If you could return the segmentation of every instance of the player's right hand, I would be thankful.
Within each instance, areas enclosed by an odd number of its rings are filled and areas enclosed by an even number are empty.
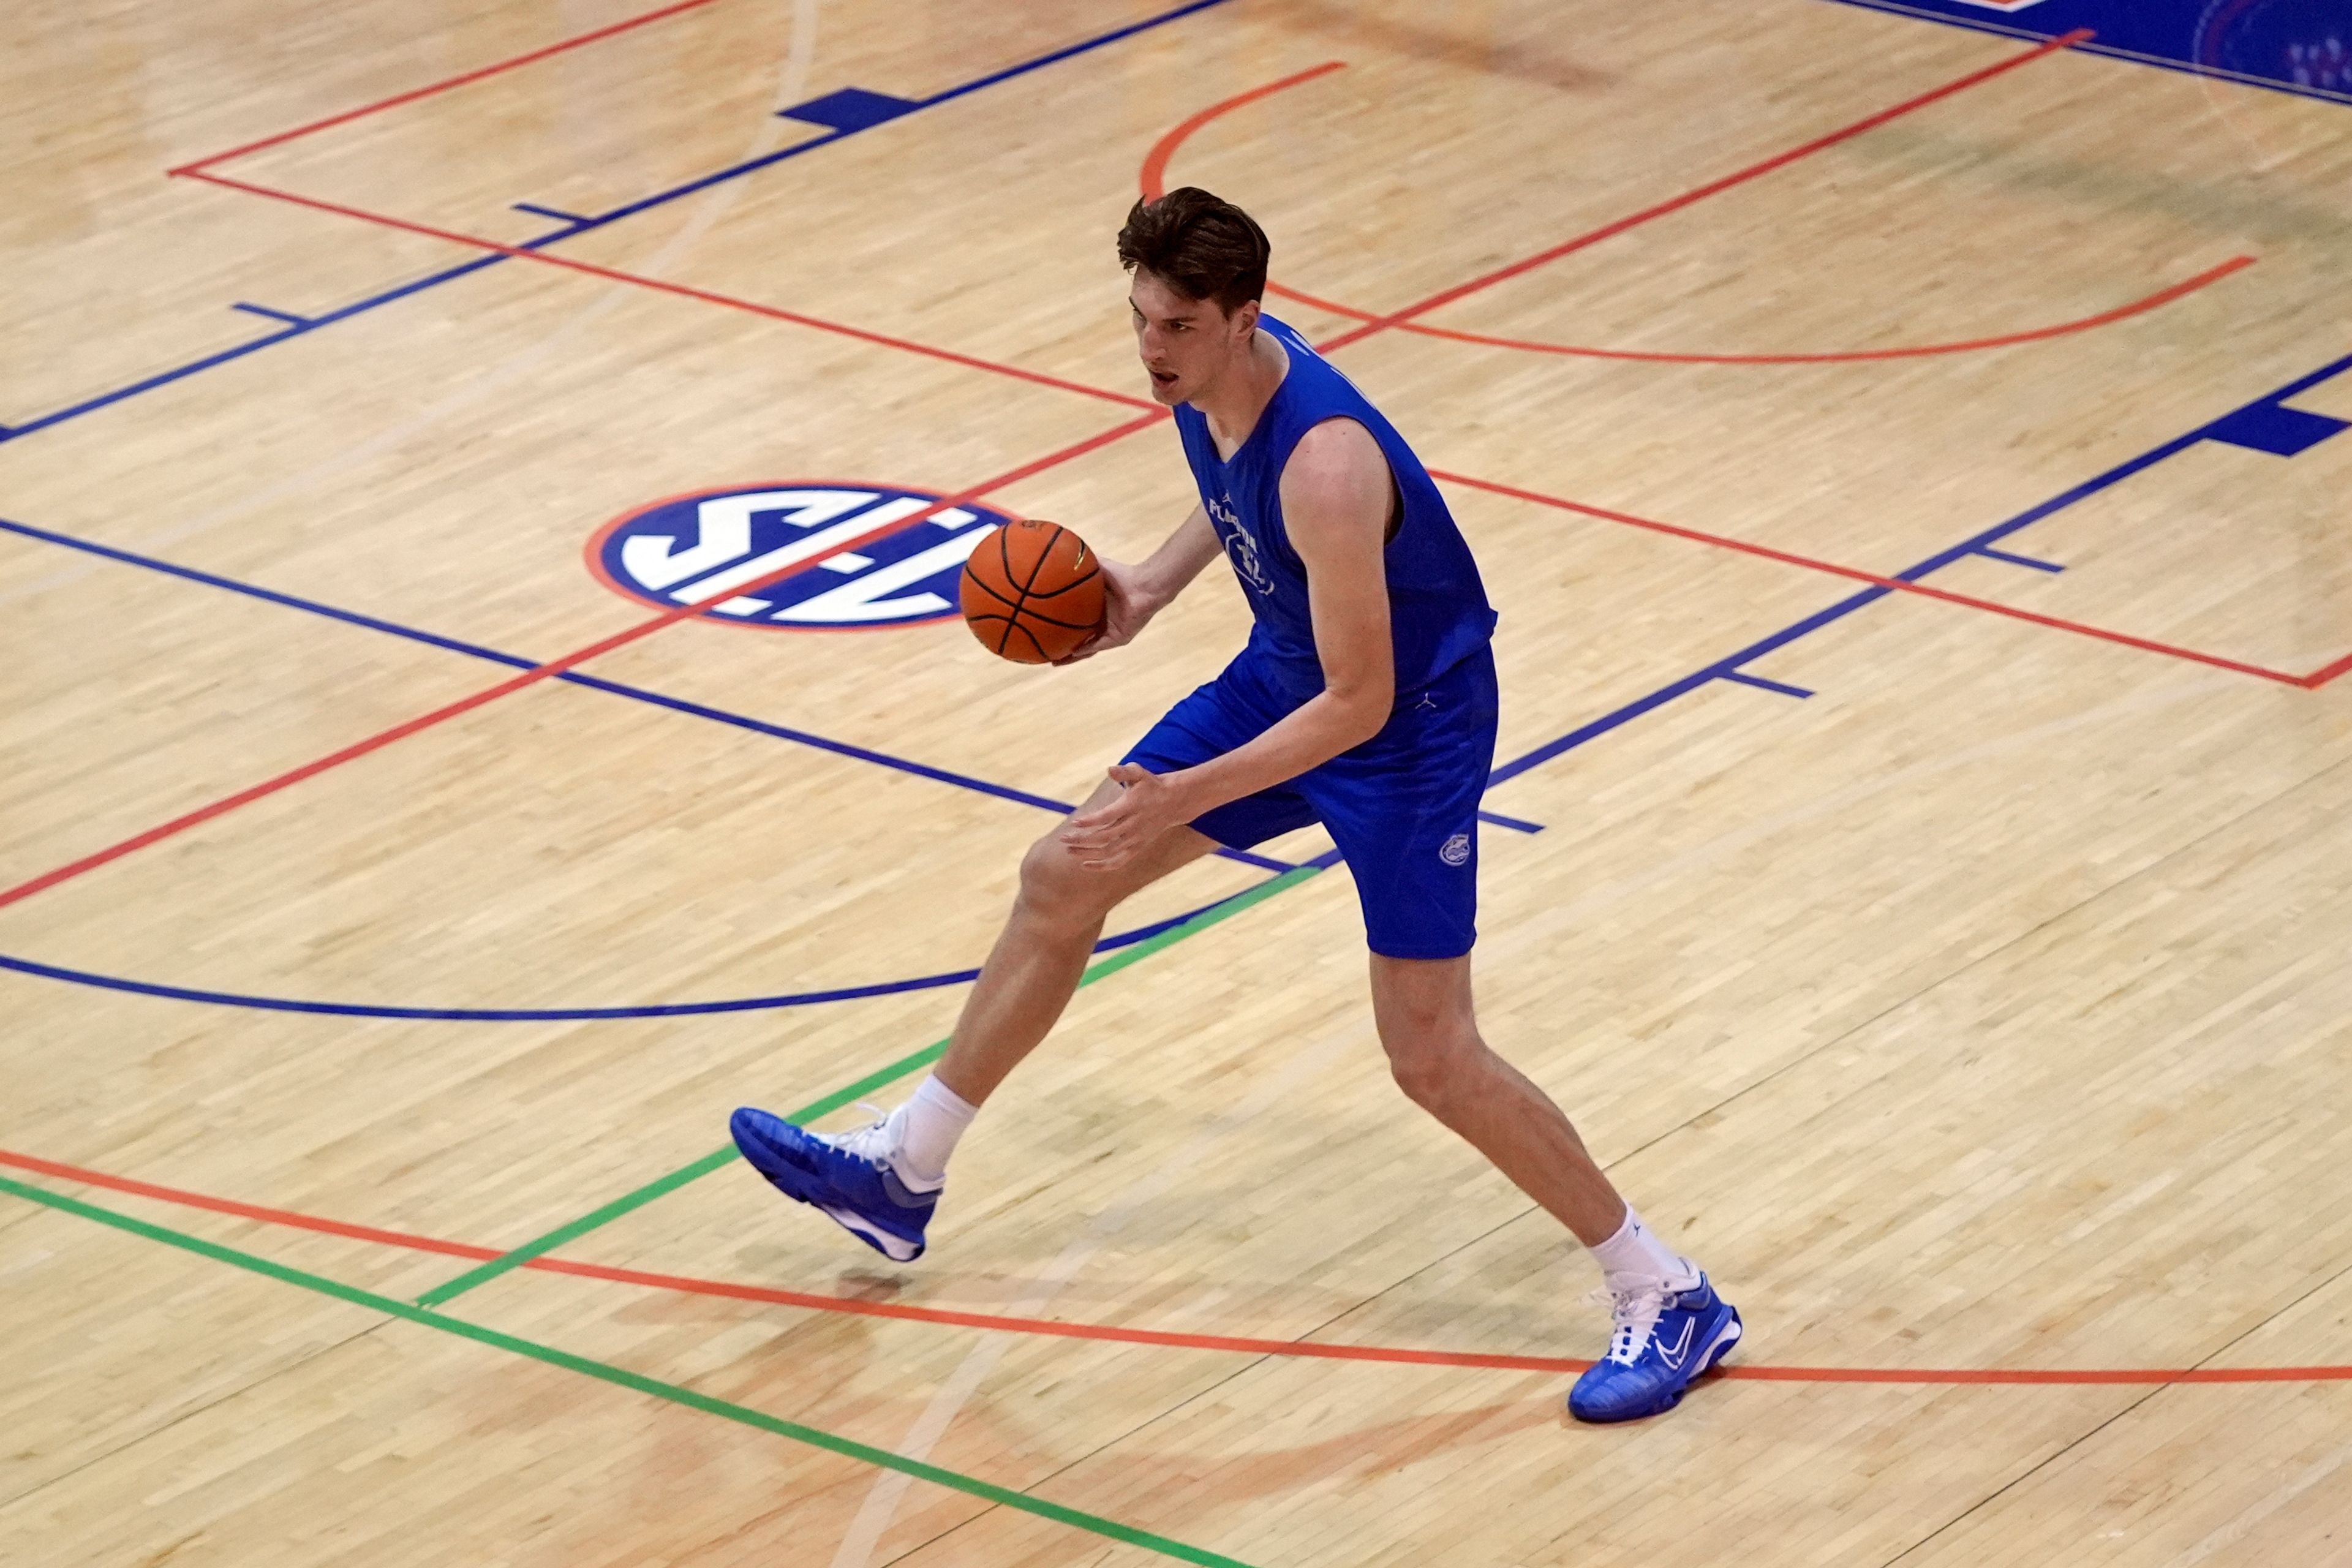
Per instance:
[[[1160,606],[1160,602],[1150,593],[1143,580],[1141,568],[1103,559],[1099,560],[1105,592],[1104,619],[1099,629],[1068,655],[1054,663],[1064,667],[1132,641]]]

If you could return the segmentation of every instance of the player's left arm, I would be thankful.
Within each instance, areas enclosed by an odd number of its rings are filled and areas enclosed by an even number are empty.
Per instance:
[[[1074,816],[1061,836],[1089,868],[1120,866],[1167,827],[1188,823],[1213,808],[1297,776],[1380,732],[1393,707],[1395,674],[1384,552],[1395,488],[1385,457],[1368,429],[1352,420],[1332,419],[1317,426],[1299,440],[1284,469],[1280,493],[1286,532],[1307,572],[1314,639],[1325,679],[1325,689],[1250,742],[1199,766],[1159,775],[1124,763],[1108,772],[1124,787],[1120,795],[1098,810]]]

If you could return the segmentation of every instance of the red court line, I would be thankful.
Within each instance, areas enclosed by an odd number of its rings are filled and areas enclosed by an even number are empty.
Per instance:
[[[718,305],[880,346],[1137,408],[1156,410],[1159,405],[1150,401],[1046,374],[688,285],[613,268],[543,251],[512,246],[468,234],[217,174],[190,170],[188,177],[297,205],[585,275]]]
[[[2091,36],[2086,29],[1948,85],[1799,148],[1492,274],[1393,316],[1380,315],[1269,280],[1267,291],[1376,329],[1391,326],[1433,338],[1570,356],[1654,363],[1758,364],[1869,362],[1977,352],[2054,338],[2099,328],[2158,308],[2255,263],[2244,255],[2120,307],[2073,321],[1969,341],[1876,350],[1743,354],[1632,351],[1541,342],[1431,326],[1406,319],[1713,195],[2064,47]],[[1174,155],[1197,131],[1231,111],[1343,68],[1345,62],[1330,61],[1214,103],[1171,128],[1148,152],[1139,171],[1139,186],[1147,198],[1164,195],[1168,167]],[[1334,350],[1365,334],[1347,334],[1322,346]]]
[[[1593,518],[1718,547],[1903,593],[1911,594],[2083,636],[2289,685],[2305,685],[2309,679],[2178,646],[2050,616],[1910,580],[1884,575],[1725,535],[1662,521],[1432,467],[1432,478]]]
[[[2125,305],[2074,321],[1979,339],[1883,349],[1782,353],[1720,353],[1623,350],[1525,340],[1433,326],[1417,321],[1401,323],[1402,330],[1423,336],[1465,343],[1574,357],[1648,363],[1753,365],[1858,363],[1929,357],[2003,348],[2084,332],[2150,311],[2207,287],[2254,263],[2256,258],[2242,255]],[[1319,298],[1269,280],[1267,289],[1325,311],[1362,321],[1379,321],[1377,314]]]
[[[225,151],[168,171],[172,174],[192,174],[201,169],[435,95],[680,14],[711,5],[715,0],[680,0],[675,4],[512,58]]]
[[[508,245],[470,235],[214,174],[195,174],[194,178],[308,207],[615,281],[624,282],[749,312],[1139,409],[1157,411],[1157,405],[1139,398],[704,289]],[[1642,519],[1433,469],[1434,476],[1659,531],[1795,565],[1984,610],[2007,616],[2273,679],[2294,681],[2293,676],[2221,658],[2016,608],[1993,601],[1892,578],[1697,530]],[[1147,190],[1181,139],[1178,133],[1236,105],[1342,68],[1334,60],[1259,88],[1196,115],[1156,144],[1144,167]],[[2252,262],[2243,257],[2204,276],[2206,282]],[[390,732],[361,744],[369,751],[401,738],[400,733]],[[495,690],[467,700],[456,712],[504,694]],[[205,809],[213,816],[244,803],[234,798]],[[2167,292],[2168,297],[2202,284],[2194,280]],[[1377,321],[1348,308],[1334,306],[1340,313]],[[339,755],[312,767],[330,766],[348,758]],[[416,727],[439,721],[429,714]],[[2147,302],[2110,316],[2148,307]],[[179,830],[169,823],[158,834]],[[262,791],[284,785],[275,780]],[[0,893],[0,907],[12,900]],[[194,826],[202,815],[181,826]]]
[[[170,1203],[276,1225],[394,1247],[487,1260],[502,1255],[493,1250],[404,1232],[363,1226],[224,1198],[89,1170],[0,1148],[0,1165]]]
[[[1345,61],[1330,60],[1214,103],[1186,119],[1161,136],[1148,152],[1140,169],[1141,194],[1148,199],[1155,199],[1165,194],[1164,181],[1167,165],[1176,151],[1198,130],[1230,111],[1317,78],[1345,68]]]
[[[698,605],[686,605],[220,800],[0,892],[0,910],[296,784],[700,613]],[[2087,37],[2087,30],[2076,30],[2009,60],[1989,67],[1725,178],[1351,331],[1318,347],[1327,352],[1405,321],[1409,318],[1761,174]],[[488,241],[190,169],[191,177],[338,214],[693,297],[770,313],[770,308]],[[835,554],[916,524],[950,505],[979,497],[1157,423],[1166,412],[1153,405],[1148,414],[967,490],[943,498],[922,510],[835,547]],[[987,370],[1008,373],[1012,368],[815,320],[773,312],[807,325]],[[745,594],[818,563],[812,559],[734,590]],[[1258,96],[1339,67],[1330,62],[1255,91]],[[1023,372],[1014,374],[1098,396],[1120,395]],[[2084,630],[2067,622],[2004,608],[2003,613],[2062,629]],[[2093,634],[2160,653],[2180,651],[2117,634]],[[2275,673],[2190,654],[2197,659],[2276,679]],[[1912,584],[1912,591],[1968,604],[1966,597]]]
[[[1386,328],[1400,325],[1429,311],[1764,175],[1936,102],[2093,37],[2092,29],[2077,28],[2026,52],[1967,75],[1802,144],[1517,261],[1426,298],[1394,313],[1366,323],[1320,346],[1328,353]]]
[[[542,1255],[522,1262],[525,1268],[699,1296],[769,1303],[837,1314],[891,1319],[1025,1335],[1298,1358],[1554,1373],[1578,1373],[1592,1363],[1587,1360],[1181,1332],[949,1310],[854,1299],[571,1261]],[[2352,1365],[2229,1368],[2112,1369],[1850,1368],[1734,1364],[1712,1375],[1744,1381],[1903,1384],[2000,1384],[2021,1385],[2229,1384],[2352,1381]],[[504,1255],[494,1249],[315,1216],[177,1189],[0,1149],[0,1165],[268,1224],[394,1247],[486,1260]]]
[[[679,605],[603,639],[179,816],[0,892],[2,909],[311,777],[635,642],[676,623],[702,614],[706,605],[699,602]],[[824,556],[800,561],[725,591],[726,597],[748,595],[810,568],[817,562],[912,527],[951,506],[978,498],[1103,447],[1167,417],[1164,409],[1153,411],[935,501],[918,511],[842,541]]]
[[[2352,654],[2347,656],[2301,679],[2298,683],[2308,689],[2315,689],[2331,682],[2352,669]]]

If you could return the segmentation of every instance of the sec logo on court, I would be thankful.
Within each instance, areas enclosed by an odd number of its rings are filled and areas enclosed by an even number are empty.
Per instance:
[[[590,541],[585,552],[590,570],[614,591],[658,608],[703,605],[707,618],[778,630],[877,629],[942,619],[957,615],[957,577],[972,549],[1011,516],[983,506],[952,506],[909,523],[940,500],[935,492],[852,481],[814,480],[734,486],[671,497],[642,506],[606,523]]]

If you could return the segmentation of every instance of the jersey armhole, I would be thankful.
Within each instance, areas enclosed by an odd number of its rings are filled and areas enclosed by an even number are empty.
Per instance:
[[[1355,424],[1371,438],[1390,480],[1391,503],[1383,532],[1382,546],[1384,550],[1394,542],[1401,533],[1405,515],[1405,503],[1400,479],[1385,448],[1381,446],[1378,435],[1363,421],[1348,413],[1336,413],[1318,420],[1300,435],[1300,439],[1324,424],[1341,422]],[[1286,469],[1288,459],[1286,454],[1283,467]],[[1276,486],[1281,483],[1277,474]]]

